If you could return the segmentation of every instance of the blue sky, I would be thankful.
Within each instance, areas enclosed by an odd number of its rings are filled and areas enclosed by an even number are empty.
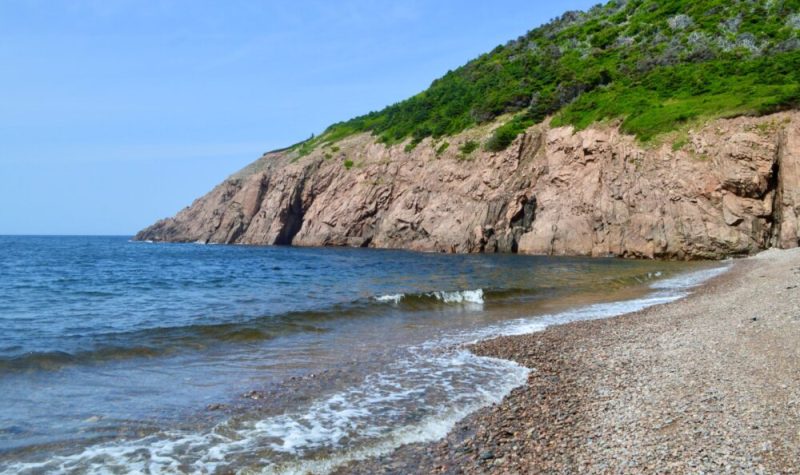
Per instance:
[[[324,129],[329,124],[384,107],[425,89],[434,78],[570,9],[586,9],[598,1],[537,2],[518,0],[473,1],[429,0],[297,0],[277,1],[3,0],[0,9],[0,234],[132,234],[159,218],[170,216],[266,151],[292,144]]]

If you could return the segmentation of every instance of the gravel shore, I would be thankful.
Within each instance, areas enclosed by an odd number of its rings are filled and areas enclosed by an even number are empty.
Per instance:
[[[459,423],[446,438],[436,443],[407,445],[386,456],[340,467],[337,473],[768,473],[800,473],[800,249],[788,251],[770,251],[735,263],[731,271],[711,281],[683,300],[611,319],[567,324],[534,334],[494,339],[477,344],[471,349],[478,354],[514,360],[533,369],[526,386],[514,390],[502,403],[475,413]]]

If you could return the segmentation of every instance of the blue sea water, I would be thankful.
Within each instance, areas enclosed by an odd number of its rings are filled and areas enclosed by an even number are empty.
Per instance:
[[[226,246],[130,242],[128,237],[0,237],[0,472],[104,473],[108,471],[193,472],[237,471],[278,472],[323,472],[347,460],[381,454],[401,444],[441,437],[459,418],[502,397],[525,380],[528,370],[506,361],[475,357],[459,345],[479,338],[541,330],[548,325],[579,319],[600,318],[680,298],[694,285],[725,268],[719,265],[609,259],[559,258],[510,255],[444,255],[385,250]]]

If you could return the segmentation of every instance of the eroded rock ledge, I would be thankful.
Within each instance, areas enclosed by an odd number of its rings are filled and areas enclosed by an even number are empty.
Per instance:
[[[443,142],[427,139],[407,153],[402,145],[386,147],[367,135],[354,136],[300,158],[292,150],[268,153],[171,218],[160,221],[136,235],[137,240],[314,246],[364,246],[446,252],[515,252],[539,254],[691,259],[746,255],[768,247],[795,248],[800,242],[800,112],[786,112],[758,118],[744,117],[716,121],[689,133],[687,140],[668,141],[657,148],[645,148],[613,126],[598,126],[578,132],[569,127],[551,128],[545,124],[531,128],[502,153],[475,152],[465,157],[459,149],[467,140],[482,140],[492,132],[489,126],[446,139],[451,143],[440,155]]]

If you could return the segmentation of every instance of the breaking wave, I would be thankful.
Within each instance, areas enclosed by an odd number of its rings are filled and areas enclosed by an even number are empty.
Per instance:
[[[401,293],[377,296],[373,300],[383,303],[387,303],[398,304],[402,302],[416,302],[420,303],[429,302],[439,302],[447,304],[461,304],[463,303],[484,305],[484,293],[483,289],[476,289],[474,290],[452,291],[439,291],[411,294],[405,294]]]

